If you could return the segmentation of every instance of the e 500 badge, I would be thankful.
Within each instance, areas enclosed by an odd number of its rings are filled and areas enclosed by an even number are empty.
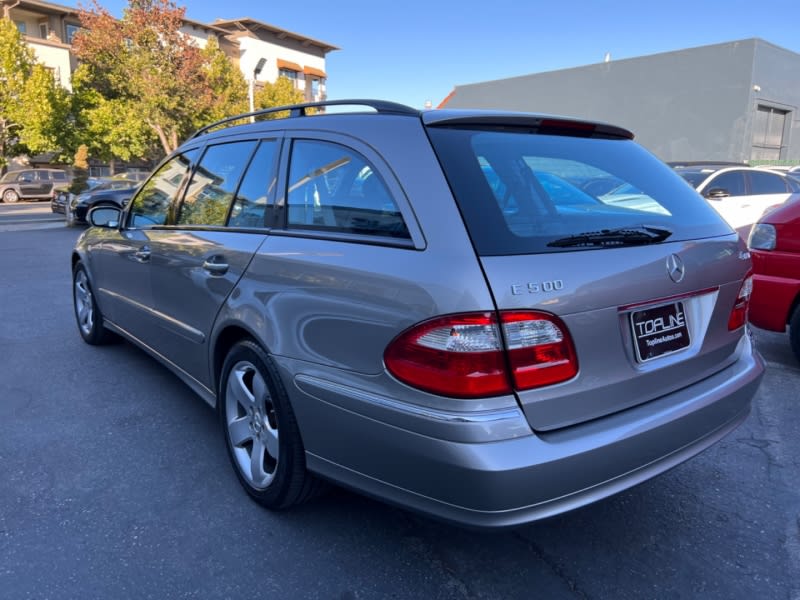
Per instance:
[[[530,282],[523,284],[515,284],[511,285],[511,293],[515,295],[543,293],[548,293],[562,290],[564,288],[564,284],[563,280],[557,279],[558,280],[553,280],[538,282]]]

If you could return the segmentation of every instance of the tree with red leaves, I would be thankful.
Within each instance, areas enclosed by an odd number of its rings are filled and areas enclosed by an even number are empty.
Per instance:
[[[184,24],[185,9],[168,0],[130,0],[121,20],[116,19],[94,0],[90,9],[80,9],[81,30],[74,38],[73,49],[81,64],[74,76],[75,92],[83,95],[89,129],[111,146],[117,138],[126,138],[136,148],[146,145],[146,138],[157,139],[165,153],[173,151],[184,137],[199,126],[215,104],[215,94],[208,80],[207,55],[179,30]],[[119,156],[120,152],[113,150],[109,153]]]

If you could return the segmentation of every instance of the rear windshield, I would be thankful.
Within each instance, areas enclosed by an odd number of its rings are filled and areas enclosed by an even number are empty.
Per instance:
[[[671,242],[730,234],[731,230],[711,207],[671,169],[637,144],[629,140],[534,134],[525,132],[439,127],[429,127],[429,134],[479,254],[486,256],[571,251],[593,248],[598,246],[563,243],[569,237],[621,229],[643,229],[668,233],[662,239]]]

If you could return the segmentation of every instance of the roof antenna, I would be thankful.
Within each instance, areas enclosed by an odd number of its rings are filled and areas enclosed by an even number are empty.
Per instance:
[[[610,52],[606,52],[604,56],[604,63],[609,63],[611,60],[611,54]]]

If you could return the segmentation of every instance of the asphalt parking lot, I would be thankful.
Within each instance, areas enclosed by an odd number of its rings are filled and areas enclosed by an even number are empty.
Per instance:
[[[714,447],[663,476],[593,506],[515,530],[492,534],[461,530],[337,489],[294,511],[272,514],[252,503],[240,489],[226,458],[213,412],[168,371],[126,342],[99,349],[82,343],[73,321],[70,291],[69,250],[80,232],[45,219],[47,211],[33,210],[34,217],[10,221],[0,205],[0,406],[0,598],[427,598],[531,598],[578,599],[671,598],[799,600],[800,591],[800,366],[791,354],[786,336],[762,331],[753,332],[769,368],[746,423]]]

